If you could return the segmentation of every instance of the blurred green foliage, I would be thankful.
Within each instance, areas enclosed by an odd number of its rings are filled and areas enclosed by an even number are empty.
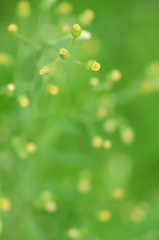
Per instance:
[[[54,239],[58,240],[69,239],[68,230],[73,228],[77,229],[79,236],[74,239],[83,240],[121,240],[159,240],[159,186],[158,139],[159,133],[158,122],[159,118],[158,103],[159,99],[157,91],[139,94],[130,101],[125,100],[124,104],[118,104],[119,99],[117,99],[116,113],[121,115],[128,120],[135,132],[135,141],[131,146],[124,145],[120,139],[118,131],[112,134],[102,132],[103,120],[94,124],[97,134],[112,141],[113,145],[109,150],[93,148],[91,144],[92,140],[88,130],[91,124],[85,125],[81,120],[80,111],[88,117],[95,113],[101,95],[92,90],[89,82],[91,77],[98,77],[103,84],[105,77],[112,69],[120,69],[123,77],[114,87],[115,96],[119,96],[123,88],[129,100],[129,94],[137,92],[137,87],[133,84],[139,78],[139,83],[145,78],[145,70],[150,63],[158,60],[159,51],[158,46],[158,30],[159,20],[158,13],[159,1],[138,0],[130,1],[123,0],[115,1],[91,0],[69,1],[73,6],[73,13],[67,16],[59,16],[56,12],[58,2],[51,8],[50,13],[44,16],[43,21],[39,23],[40,41],[54,40],[62,36],[59,30],[61,25],[66,22],[70,24],[78,23],[77,16],[86,9],[92,9],[95,13],[95,18],[91,24],[84,28],[92,33],[93,41],[76,41],[72,54],[83,62],[96,58],[101,65],[101,71],[92,75],[83,68],[72,62],[60,62],[49,80],[59,86],[59,95],[51,96],[46,93],[44,82],[48,80],[39,75],[39,70],[37,66],[37,56],[35,52],[12,36],[8,35],[7,28],[10,23],[17,24],[20,32],[25,36],[33,40],[39,39],[37,28],[39,9],[39,0],[29,1],[31,5],[31,16],[26,19],[19,19],[16,15],[17,0],[1,0],[0,7],[0,52],[5,52],[14,57],[14,64],[10,67],[0,66],[0,176],[1,184],[0,195],[9,199],[11,203],[11,209],[7,212],[0,210],[1,220],[3,225],[1,239],[48,240]],[[49,213],[40,196],[45,190],[52,193],[52,201],[58,207],[54,213]],[[31,103],[28,108],[22,108],[16,99],[22,94],[27,94]],[[107,210],[112,214],[109,222],[100,222],[98,214],[102,210]],[[124,198],[118,200],[113,199],[112,193],[115,188],[122,188],[125,192]],[[35,142],[38,150],[33,154],[26,153],[24,146],[29,142]],[[15,94],[9,96],[5,90],[8,83],[14,83],[16,87]],[[80,179],[88,179],[84,184],[89,193],[82,193],[79,183]],[[33,91],[29,92],[33,75],[37,75]],[[55,50],[49,49],[49,53],[54,61],[57,55]],[[70,47],[70,41],[59,47]],[[158,72],[155,77],[156,83],[159,76]],[[44,50],[44,54],[48,51]]]

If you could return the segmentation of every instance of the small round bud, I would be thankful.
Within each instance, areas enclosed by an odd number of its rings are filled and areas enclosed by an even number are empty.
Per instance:
[[[50,68],[46,66],[45,66],[41,69],[40,70],[39,74],[42,75],[48,74],[50,72]]]
[[[35,143],[31,142],[29,143],[27,143],[26,146],[26,151],[31,154],[35,153],[37,148]]]
[[[95,148],[100,148],[102,145],[103,141],[101,137],[97,136],[98,137],[94,137],[92,140],[92,146]]]
[[[9,67],[13,64],[13,57],[11,55],[4,53],[0,53],[0,65],[3,65]]]
[[[77,239],[79,237],[79,233],[77,229],[76,228],[72,228],[68,230],[67,235],[69,238],[73,239]]]
[[[122,75],[120,71],[116,69],[115,69],[111,71],[110,74],[110,78],[111,80],[117,82],[115,81],[119,81],[122,77]]]
[[[96,62],[96,60],[89,60],[86,64],[86,70],[90,72],[94,72],[99,71],[100,67],[101,67],[99,63]]]
[[[124,126],[126,127],[122,127],[121,130],[121,139],[123,143],[127,145],[131,145],[134,141],[135,140],[135,136],[134,132],[132,128],[128,126]]]
[[[4,53],[0,53],[0,65],[6,65],[7,55]]]
[[[8,212],[11,208],[11,204],[8,198],[3,197],[1,198],[0,199],[0,207],[4,212]]]
[[[141,84],[142,91],[145,93],[149,93],[153,92],[157,89],[156,82],[154,79],[144,79]]]
[[[144,202],[142,202],[138,204],[131,209],[129,215],[131,221],[135,223],[139,223],[143,221],[144,221],[144,220],[146,217],[148,213],[150,207],[148,203]]]
[[[106,149],[110,149],[112,146],[112,142],[109,140],[105,140],[103,143],[103,147]]]
[[[146,75],[150,77],[158,77],[159,75],[159,62],[157,61],[153,62],[146,68]]]
[[[62,48],[63,49],[60,49],[59,53],[61,58],[64,60],[68,59],[69,57],[69,53],[66,49]]]
[[[66,23],[62,25],[61,28],[61,32],[64,34],[66,34],[70,32],[70,25]]]
[[[102,107],[100,107],[97,112],[97,114],[96,114],[98,119],[102,119],[106,117],[108,113],[107,109],[106,109]]]
[[[105,121],[103,127],[104,131],[109,132],[107,133],[111,133],[115,132],[115,131],[117,128],[117,124],[115,120],[112,119],[108,119],[110,120]]]
[[[81,24],[85,26],[89,25],[92,21],[94,19],[95,15],[94,11],[90,9],[86,9],[79,17],[79,20]]]
[[[62,15],[66,15],[71,13],[73,8],[73,7],[71,3],[66,1],[67,2],[63,2],[58,5],[57,9],[57,13]]]
[[[7,85],[7,87],[8,91],[13,92],[15,89],[15,85],[11,83]]]
[[[49,213],[53,213],[57,211],[57,205],[55,201],[51,200],[52,201],[48,201],[45,205],[45,210]]]
[[[18,33],[18,29],[17,25],[13,24],[10,24],[8,27],[8,32],[12,35],[16,35]]]
[[[80,179],[80,181],[78,183],[78,190],[79,192],[84,194],[90,192],[91,188],[92,188],[90,180],[86,179]]]
[[[57,95],[59,91],[59,88],[56,86],[51,84],[47,86],[47,90],[49,94],[53,95]]]
[[[107,210],[103,210],[99,212],[97,216],[98,220],[102,222],[108,222],[111,218],[111,213]]]
[[[81,34],[81,28],[78,24],[74,24],[72,29],[71,32],[72,36],[75,37],[75,38],[80,36]]]
[[[94,77],[90,79],[90,85],[93,87],[95,87],[99,85],[99,78],[95,77]]]
[[[18,100],[20,105],[23,107],[27,107],[29,104],[29,99],[24,95],[20,95],[22,96],[19,96]]]
[[[121,188],[117,188],[113,190],[115,191],[112,192],[112,196],[115,200],[119,200],[123,198],[125,193],[123,189]]]
[[[29,17],[31,12],[30,5],[31,4],[27,1],[20,1],[19,3],[18,1],[17,8],[17,16],[20,18],[24,19]]]

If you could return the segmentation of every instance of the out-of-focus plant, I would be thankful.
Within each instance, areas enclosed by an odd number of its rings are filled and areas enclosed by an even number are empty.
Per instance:
[[[108,136],[118,130],[122,142],[126,145],[131,145],[135,139],[135,134],[133,128],[129,123],[126,118],[116,111],[118,106],[134,99],[140,94],[152,92],[159,89],[159,84],[158,78],[159,74],[159,63],[156,62],[150,65],[142,76],[125,89],[119,92],[113,92],[113,88],[122,78],[122,74],[119,69],[114,69],[105,75],[105,67],[100,65],[95,59],[88,59],[87,63],[82,62],[75,57],[75,45],[78,45],[80,41],[88,41],[91,37],[91,33],[82,29],[91,24],[95,16],[94,10],[87,9],[77,17],[74,23],[65,22],[59,25],[59,30],[55,29],[55,34],[48,17],[50,10],[55,6],[55,14],[61,18],[68,16],[72,13],[73,7],[69,2],[62,2],[58,4],[55,0],[41,0],[39,10],[39,21],[32,38],[28,38],[21,34],[20,27],[15,24],[10,24],[8,27],[9,34],[16,38],[22,45],[21,51],[16,59],[7,53],[0,53],[0,65],[7,68],[11,66],[15,67],[17,71],[13,82],[9,83],[0,89],[0,94],[16,99],[15,108],[18,108],[19,115],[17,116],[15,126],[17,134],[11,136],[11,146],[14,150],[15,154],[21,159],[26,160],[31,155],[39,151],[38,147],[32,136],[29,140],[18,135],[18,127],[21,124],[27,127],[28,122],[36,124],[37,119],[42,119],[47,114],[59,121],[64,120],[67,129],[71,132],[75,125],[84,127],[87,131],[90,137],[90,143],[94,148],[98,149],[102,147],[106,151],[113,148],[113,143]],[[71,99],[71,105],[69,102],[69,95],[72,90],[71,82],[67,82],[74,64],[85,69],[88,73],[89,91],[89,96],[82,101],[83,89],[79,88],[80,94]],[[38,209],[46,211],[48,214],[55,213],[59,208],[57,198],[49,191],[43,191],[34,201],[33,206]],[[149,210],[149,206],[145,203],[141,202],[136,205],[134,204],[123,206],[124,218],[128,217],[131,222],[138,222],[143,221]],[[92,189],[92,179],[90,171],[83,171],[79,177],[77,184],[77,191],[81,194],[88,194]],[[21,20],[29,18],[32,12],[31,7],[28,1],[20,1],[17,5],[16,14]],[[94,218],[102,223],[110,221],[114,216],[109,209],[102,209],[97,207]],[[88,233],[85,229],[78,229],[73,227],[67,230],[66,235],[72,239],[87,239]],[[125,190],[120,186],[113,189],[109,196],[112,201],[119,201],[123,199],[125,195]],[[9,199],[5,196],[0,196],[0,207],[3,212],[8,212],[12,205]],[[111,175],[116,175],[118,169],[116,169],[116,160],[112,160],[109,167]],[[29,69],[23,74],[18,66],[23,60]],[[100,66],[103,73],[103,82],[95,74],[100,70]],[[127,158],[124,163],[128,172],[131,167]],[[45,105],[41,110],[41,98],[46,98]],[[72,101],[80,102],[79,107],[73,107]],[[100,130],[96,129],[96,122],[102,123]],[[55,109],[52,115],[52,103],[49,97],[53,98],[54,107]],[[0,224],[0,233],[2,232],[3,218]],[[34,56],[34,61],[30,60],[30,56]],[[55,38],[60,33],[61,37]],[[73,122],[73,126],[68,124]],[[125,216],[125,211],[128,216]],[[119,161],[120,166],[120,156]]]

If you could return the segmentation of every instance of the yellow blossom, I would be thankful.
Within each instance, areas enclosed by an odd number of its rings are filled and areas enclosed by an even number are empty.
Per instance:
[[[35,153],[37,148],[35,143],[31,142],[30,142],[26,144],[26,151],[31,154]]]
[[[115,188],[112,193],[113,198],[116,200],[122,199],[123,198],[125,193],[123,189],[121,188]]]
[[[102,222],[108,222],[111,218],[111,213],[107,210],[103,210],[99,212],[97,216],[98,220]]]
[[[101,137],[97,136],[93,138],[92,141],[92,146],[96,148],[100,148],[102,145],[103,141]]]
[[[8,32],[13,35],[16,35],[18,31],[18,29],[17,25],[13,24],[10,24],[8,27]]]
[[[3,197],[1,198],[0,199],[0,207],[4,212],[8,212],[11,208],[11,203],[8,198]]]

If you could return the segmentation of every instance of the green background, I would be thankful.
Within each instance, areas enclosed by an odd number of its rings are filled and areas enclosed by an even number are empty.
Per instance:
[[[95,57],[101,65],[101,69],[98,73],[91,75],[82,68],[71,62],[59,65],[55,80],[61,88],[61,92],[56,99],[46,95],[41,85],[42,79],[38,76],[37,91],[31,97],[36,104],[36,108],[23,109],[19,107],[15,96],[0,95],[0,128],[1,132],[0,159],[1,194],[8,197],[13,205],[11,211],[7,213],[1,213],[1,218],[4,224],[3,233],[1,239],[48,240],[54,239],[58,240],[67,239],[67,230],[72,227],[80,229],[87,229],[88,235],[80,239],[101,240],[159,240],[159,200],[158,196],[159,166],[158,160],[159,138],[159,114],[158,107],[159,99],[157,91],[150,94],[141,94],[131,101],[117,107],[116,111],[128,119],[135,132],[135,142],[130,146],[126,146],[121,142],[118,131],[110,136],[114,146],[109,151],[91,148],[91,139],[84,125],[78,120],[70,120],[71,113],[65,112],[65,107],[78,110],[90,100],[94,99],[94,95],[90,89],[89,80],[91,76],[98,76],[103,83],[106,73],[115,68],[120,69],[123,75],[122,79],[114,88],[114,93],[126,88],[143,73],[148,64],[157,60],[159,55],[158,40],[159,36],[158,32],[159,20],[158,13],[159,1],[121,0],[117,1],[91,0],[70,1],[74,6],[72,21],[85,9],[90,8],[95,11],[96,16],[93,23],[86,29],[99,39],[101,46],[97,54],[85,51],[83,43],[76,42],[73,54],[83,62]],[[0,67],[0,88],[11,82],[19,84],[16,94],[24,94],[28,79],[35,60],[32,52],[27,59],[25,54],[29,51],[27,47],[21,46],[15,38],[8,35],[6,30],[8,25],[13,22],[19,26],[20,32],[30,38],[37,38],[35,31],[38,17],[39,1],[30,1],[32,9],[32,16],[27,20],[20,20],[15,16],[16,0],[0,0],[0,52],[6,52],[17,58],[19,53],[22,57],[10,68]],[[124,204],[132,202],[137,204],[142,201],[147,202],[150,207],[147,217],[143,222],[139,223],[123,220],[121,216],[121,210]],[[111,157],[122,158],[130,158],[132,168],[130,174],[120,182],[117,178],[112,179],[107,168]],[[11,145],[12,136],[18,136],[24,141],[34,141],[37,145],[37,152],[29,156],[27,160],[21,160],[17,155]],[[50,190],[53,194],[58,205],[58,211],[53,214],[35,208],[33,203],[43,190]],[[79,193],[76,187],[81,171],[86,169],[92,172],[92,192],[85,194]],[[54,39],[58,37],[58,27],[60,19],[54,12],[52,7],[50,17],[52,24],[52,32],[47,35]],[[107,223],[100,223],[96,218],[96,212],[100,209],[110,209],[113,218]],[[110,199],[110,192],[113,187],[119,187],[125,188],[125,196],[123,200],[117,202]],[[100,122],[94,125],[98,132],[105,137]],[[63,79],[66,80],[64,90],[62,83]],[[89,110],[85,109],[85,115],[89,114]],[[7,132],[7,139],[3,138]]]

